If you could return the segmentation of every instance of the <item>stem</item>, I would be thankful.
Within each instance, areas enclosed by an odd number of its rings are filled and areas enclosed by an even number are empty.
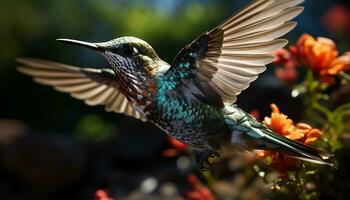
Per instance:
[[[312,103],[312,107],[323,113],[325,115],[326,115],[328,121],[332,121],[332,115],[330,111],[325,107],[320,104],[316,101],[315,101],[313,102]]]
[[[344,72],[340,72],[340,74],[339,75],[345,80],[349,83],[350,83],[350,75]]]

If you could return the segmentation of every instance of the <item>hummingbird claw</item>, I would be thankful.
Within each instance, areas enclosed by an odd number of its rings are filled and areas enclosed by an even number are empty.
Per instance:
[[[212,150],[206,150],[204,151],[198,152],[196,155],[196,160],[197,164],[201,171],[208,171],[215,163],[220,156],[220,155]]]

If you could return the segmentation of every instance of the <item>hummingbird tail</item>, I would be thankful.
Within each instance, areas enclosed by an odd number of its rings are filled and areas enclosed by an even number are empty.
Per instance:
[[[291,140],[285,137],[283,137],[273,132],[273,131],[269,129],[265,129],[261,131],[264,133],[264,139],[268,140],[268,142],[278,146],[277,147],[271,150],[276,150],[286,154],[289,157],[297,158],[297,159],[319,164],[323,164],[328,165],[334,167],[332,163],[331,163],[326,160],[334,156],[335,155],[326,151],[317,149],[313,147],[305,145],[299,142]]]
[[[326,160],[334,156],[333,154],[326,151],[317,149],[313,147],[305,145],[299,142],[294,141],[276,133],[272,130],[236,106],[234,105],[225,107],[226,121],[225,119],[226,124],[230,126],[231,132],[231,136],[230,145],[234,148],[240,150],[250,150],[254,149],[267,150],[271,150],[281,152],[287,156],[314,163],[327,165],[332,166],[334,165]]]

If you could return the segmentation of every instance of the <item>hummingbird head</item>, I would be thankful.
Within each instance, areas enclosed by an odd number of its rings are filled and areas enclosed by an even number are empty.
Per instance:
[[[113,69],[118,73],[122,75],[126,73],[137,73],[142,74],[153,75],[157,73],[159,64],[164,62],[158,56],[150,44],[138,38],[132,37],[121,37],[107,42],[97,43],[91,43],[82,41],[67,39],[56,39],[59,41],[67,43],[81,46],[89,48],[94,50],[100,53],[109,63]]]

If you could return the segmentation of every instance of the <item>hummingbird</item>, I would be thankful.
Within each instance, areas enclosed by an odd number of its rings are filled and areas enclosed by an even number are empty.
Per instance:
[[[299,5],[305,0],[254,0],[244,8],[213,29],[204,33],[180,51],[171,64],[164,61],[160,58],[150,44],[141,39],[133,37],[120,37],[107,42],[93,43],[69,39],[56,39],[59,41],[92,49],[105,58],[109,64],[109,68],[89,68],[77,67],[39,59],[27,58],[20,58],[16,61],[21,64],[17,69],[22,73],[33,76],[34,81],[46,85],[52,86],[58,91],[70,93],[72,97],[82,100],[89,106],[103,105],[106,111],[121,113],[145,121],[153,123],[167,134],[191,146],[195,153],[195,160],[201,170],[207,170],[214,164],[216,160],[227,152],[240,151],[250,151],[258,149],[277,151],[298,159],[320,164],[333,165],[326,160],[334,155],[325,151],[308,146],[281,136],[238,107],[235,103],[238,95],[250,85],[266,69],[266,65],[274,60],[273,52],[285,46],[289,41],[279,38],[292,30],[298,23],[290,21],[302,12],[304,8]]]

